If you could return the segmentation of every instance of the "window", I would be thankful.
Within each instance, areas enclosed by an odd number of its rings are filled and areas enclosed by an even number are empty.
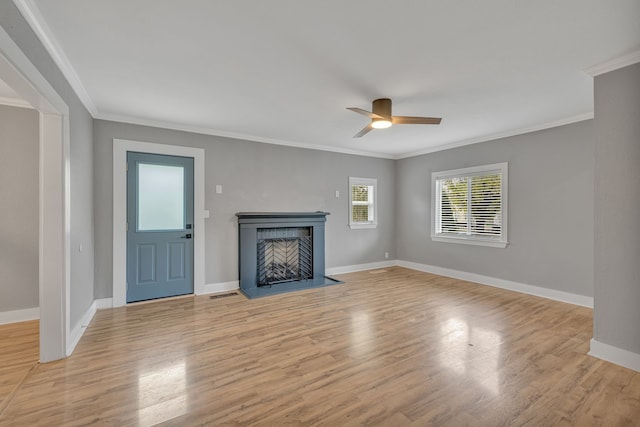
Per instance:
[[[138,186],[137,231],[183,230],[185,226],[185,166],[143,163],[139,162],[137,181]]]
[[[431,233],[431,240],[499,247],[507,247],[507,162],[489,165],[453,170],[432,173],[432,197],[433,215]]]
[[[377,225],[377,180],[369,178],[361,178],[349,177],[349,226],[352,228],[375,228]]]

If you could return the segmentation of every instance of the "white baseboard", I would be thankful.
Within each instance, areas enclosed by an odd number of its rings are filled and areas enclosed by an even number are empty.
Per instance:
[[[400,260],[396,263],[399,266],[416,270],[486,285],[519,292],[563,302],[586,307],[593,308],[593,298],[585,296],[547,288],[515,282],[507,280],[440,267]]]
[[[113,308],[113,298],[104,298],[100,299],[95,299],[96,309],[106,309]]]
[[[200,295],[223,292],[228,291],[237,290],[239,287],[239,281],[233,281],[229,282],[226,282],[210,284],[205,284],[203,293],[197,293]],[[114,308],[113,302],[113,298],[103,298],[95,300],[95,305],[98,310],[103,309],[107,309]]]
[[[201,295],[224,292],[229,291],[233,291],[239,289],[239,281],[237,280],[235,281],[225,282],[209,284],[205,284],[203,291]]]
[[[383,261],[363,264],[343,266],[329,268],[325,269],[325,274],[328,275],[342,274],[361,271],[368,270],[390,267],[398,265],[396,260],[390,260],[386,261]]]
[[[66,353],[68,357],[71,355],[81,338],[89,324],[93,318],[96,312],[96,308],[97,304],[95,300],[94,300],[80,320],[73,328],[70,333],[70,337],[68,337]]]
[[[23,309],[10,311],[0,312],[0,325],[20,322],[32,320],[36,320],[40,318],[40,310],[38,306],[33,308]]]
[[[590,344],[590,350],[588,354],[592,356],[639,372],[640,372],[640,354],[639,354],[600,342],[592,338]]]

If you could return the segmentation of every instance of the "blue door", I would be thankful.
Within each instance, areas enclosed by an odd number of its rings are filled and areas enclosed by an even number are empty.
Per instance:
[[[127,302],[132,302],[193,293],[193,158],[129,152],[127,158]]]

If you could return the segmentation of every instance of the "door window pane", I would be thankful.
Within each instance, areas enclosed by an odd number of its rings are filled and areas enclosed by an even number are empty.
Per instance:
[[[184,229],[184,206],[185,202],[184,185],[184,167],[139,163],[138,168],[138,230],[142,231],[157,230],[169,230]]]

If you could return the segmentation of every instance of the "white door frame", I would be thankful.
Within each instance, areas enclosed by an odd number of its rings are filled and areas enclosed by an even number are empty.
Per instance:
[[[126,214],[127,207],[126,198],[127,194],[126,175],[127,151],[188,157],[194,158],[194,226],[193,230],[194,240],[194,294],[199,295],[204,294],[205,282],[205,265],[204,258],[205,236],[204,226],[205,212],[204,208],[205,180],[205,156],[204,149],[199,148],[117,139],[113,139],[113,296],[112,303],[114,308],[126,305]]]
[[[40,362],[46,362],[63,358],[69,355],[73,348],[67,348],[70,335],[70,164],[69,109],[65,102],[4,30],[0,26],[0,77],[16,92],[40,113],[39,131],[39,289],[40,329]]]

